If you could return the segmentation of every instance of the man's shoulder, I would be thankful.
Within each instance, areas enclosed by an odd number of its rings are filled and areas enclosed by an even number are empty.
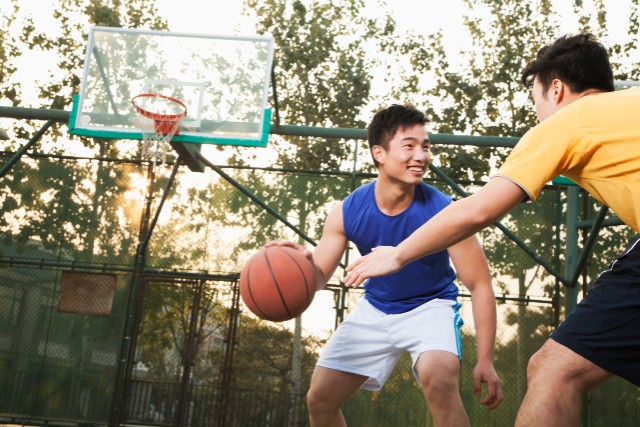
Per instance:
[[[368,201],[373,193],[375,182],[376,181],[372,181],[359,187],[354,190],[344,199],[342,203],[343,207],[347,208],[354,204],[359,204]]]
[[[362,185],[351,192],[345,199],[345,201],[351,199],[358,197],[362,197],[372,192],[373,192],[374,187],[375,185],[375,181],[372,181]]]

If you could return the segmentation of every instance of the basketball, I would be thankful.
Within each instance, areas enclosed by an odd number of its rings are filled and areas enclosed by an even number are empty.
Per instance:
[[[261,249],[251,257],[245,265],[240,276],[240,294],[244,303],[254,314],[263,319],[276,322],[280,322],[296,318],[310,306],[315,294],[315,271],[311,261],[299,251],[293,248],[284,246],[274,246]]]

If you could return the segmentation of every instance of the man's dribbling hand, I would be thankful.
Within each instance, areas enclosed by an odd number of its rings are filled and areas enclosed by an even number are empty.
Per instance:
[[[303,253],[308,259],[312,259],[312,252],[307,249],[303,246],[289,241],[281,240],[271,241],[266,243],[263,247],[276,247],[280,246],[289,247],[297,250]]]

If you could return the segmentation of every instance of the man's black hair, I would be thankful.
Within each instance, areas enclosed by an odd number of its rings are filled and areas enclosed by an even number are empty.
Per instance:
[[[594,35],[584,32],[576,35],[565,35],[554,42],[540,49],[535,60],[529,62],[522,73],[521,82],[525,87],[531,87],[536,77],[545,93],[549,88],[551,83],[555,78],[564,82],[573,93],[580,93],[589,89],[597,89],[607,92],[614,90],[613,74],[609,60],[609,56],[605,47],[596,40]]]

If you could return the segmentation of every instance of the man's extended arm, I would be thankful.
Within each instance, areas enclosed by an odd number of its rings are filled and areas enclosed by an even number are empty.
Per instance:
[[[366,256],[360,258],[346,268],[348,272],[343,281],[346,286],[358,286],[368,278],[390,274],[399,270],[410,262],[432,253],[444,250],[457,243],[473,235],[496,221],[525,199],[526,193],[517,185],[506,178],[496,177],[491,180],[475,194],[455,202],[443,210],[422,226],[396,247],[379,247]]]

